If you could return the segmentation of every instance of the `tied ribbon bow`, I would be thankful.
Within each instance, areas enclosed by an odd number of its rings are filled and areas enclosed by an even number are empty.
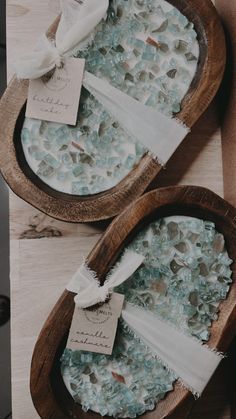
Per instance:
[[[124,130],[133,138],[143,144],[146,149],[159,164],[164,165],[190,130],[178,120],[174,118],[169,118],[156,110],[134,99],[111,85],[106,81],[101,79],[86,71],[85,70],[83,81],[84,86],[105,108],[119,123]],[[86,0],[79,2],[72,0],[61,0],[61,8],[62,12],[60,22],[57,29],[54,43],[44,35],[40,39],[34,50],[30,53],[22,57],[15,65],[16,74],[19,79],[36,79],[46,74],[56,67],[60,67],[66,57],[73,55],[73,51],[76,47],[82,49],[88,44],[91,39],[90,34],[97,25],[106,15],[109,4],[108,0]]]
[[[128,279],[137,269],[142,263],[144,259],[143,256],[131,251],[126,251],[120,264],[114,271],[110,273],[106,281],[101,285],[93,272],[89,270],[86,264],[83,264],[76,273],[67,287],[68,290],[77,293],[74,300],[76,305],[81,308],[87,308],[101,302],[105,301],[114,288],[118,286]]]
[[[197,397],[200,396],[221,360],[223,355],[207,347],[197,340],[188,335],[183,331],[176,328],[167,321],[163,320],[156,314],[147,309],[142,308],[129,303],[125,302],[121,315],[124,322],[125,327],[135,335],[148,349],[152,355],[162,361],[165,366],[170,370],[179,381]],[[96,273],[90,270],[86,264],[83,264],[76,273],[68,285],[66,289],[77,294],[75,300],[76,305],[81,308],[87,308],[97,303],[105,301],[108,296],[113,290],[113,288],[121,284],[131,276],[141,264],[145,260],[143,256],[131,251],[126,251],[120,261],[110,273],[104,285],[100,286]]]
[[[73,0],[61,0],[61,17],[55,37],[55,43],[53,42],[44,35],[40,38],[34,50],[17,61],[15,66],[17,77],[21,79],[36,79],[44,75],[56,67],[60,67],[63,62],[63,57],[73,53],[73,49],[87,39],[91,32],[106,14],[107,9],[109,4],[108,0],[86,0],[81,4]]]

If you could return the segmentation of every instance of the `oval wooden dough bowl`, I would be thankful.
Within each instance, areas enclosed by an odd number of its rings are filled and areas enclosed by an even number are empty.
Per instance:
[[[211,335],[208,345],[222,352],[226,351],[236,332],[236,234],[236,209],[212,192],[204,188],[188,186],[163,188],[147,193],[132,204],[115,219],[89,255],[88,260],[89,267],[97,272],[99,278],[102,282],[124,248],[138,232],[142,228],[150,222],[164,216],[177,215],[193,216],[201,219],[213,221],[216,225],[216,229],[224,235],[227,249],[230,257],[234,262],[231,266],[233,274],[233,282],[227,298],[221,303],[218,320],[213,322],[211,329]],[[82,411],[81,405],[75,403],[64,385],[60,372],[60,358],[65,347],[74,309],[74,294],[68,291],[64,291],[51,313],[43,327],[35,347],[32,360],[30,385],[33,402],[41,418],[46,419],[62,419],[71,418],[98,419],[102,417],[98,414],[90,411],[86,413]],[[151,419],[162,419],[166,418],[177,419],[184,419],[189,411],[194,401],[193,395],[179,384],[175,384],[174,391],[169,392],[163,400],[159,402],[154,411],[146,413],[144,416]]]
[[[10,187],[15,193],[27,202],[49,215],[60,220],[72,222],[85,222],[106,219],[116,215],[135,199],[143,194],[151,182],[162,168],[148,155],[143,156],[137,166],[120,182],[110,190],[86,197],[76,196],[56,191],[47,185],[35,175],[25,160],[20,138],[25,114],[25,107],[28,89],[28,81],[19,81],[14,77],[7,89],[0,103],[0,117],[1,125],[0,140],[1,144],[0,155],[0,168],[3,176]],[[200,58],[195,76],[187,93],[182,101],[181,111],[175,116],[191,128],[210,103],[215,95],[222,79],[225,65],[225,41],[220,21],[216,11],[210,0],[167,0],[177,8],[194,24],[200,48]],[[58,23],[59,17],[51,27],[48,32],[52,37],[55,33]]]

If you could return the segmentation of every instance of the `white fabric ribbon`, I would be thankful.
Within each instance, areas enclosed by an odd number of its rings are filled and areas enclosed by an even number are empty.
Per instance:
[[[163,362],[168,368],[174,372],[177,378],[196,396],[200,396],[218,365],[222,359],[222,355],[210,349],[205,345],[193,338],[185,334],[150,311],[140,308],[126,302],[122,311],[121,315],[128,328],[148,347],[152,354]],[[105,301],[108,295],[112,292],[113,288],[119,285],[129,278],[143,262],[144,257],[134,252],[126,251],[117,266],[109,273],[108,278],[102,286],[100,286],[95,272],[91,271],[86,264],[82,265],[73,277],[66,289],[77,294],[75,300],[76,305],[81,308],[87,308],[99,302]]]
[[[158,156],[158,162],[164,165],[189,131],[181,122],[167,116],[150,107],[145,105],[126,94],[115,88],[105,81],[100,79],[89,73],[85,72],[83,83],[84,87],[97,99],[120,124],[128,134],[137,139],[150,150],[154,157]]]
[[[88,268],[86,264],[82,265],[72,278],[70,282],[67,286],[67,290],[77,293],[75,300],[76,305],[81,308],[86,308],[101,302],[104,302],[109,295],[113,290],[113,288],[118,286],[128,279],[137,269],[142,263],[144,259],[143,256],[131,251],[126,251],[123,256],[121,262],[109,276],[102,286],[97,279],[96,274]]]
[[[83,85],[106,109],[120,124],[125,131],[145,146],[151,153],[153,157],[157,159],[160,164],[164,165],[190,130],[175,118],[169,118],[156,110],[139,102],[108,83],[85,71]],[[21,58],[15,65],[16,76],[21,79],[35,79],[44,75],[57,66],[58,68],[63,62],[63,57],[72,55],[74,48],[80,44],[81,48],[89,39],[89,35],[106,14],[109,3],[108,0],[82,0],[78,2],[74,0],[61,0],[61,8],[62,12],[55,38],[55,43],[44,35],[39,40],[34,50]]]
[[[168,323],[160,319],[153,313],[128,303],[126,303],[125,307],[122,311],[122,316],[124,320],[137,337],[150,349],[152,354],[162,361],[166,365],[168,369],[172,370],[180,380],[181,383],[192,392],[195,396],[199,397],[202,393],[207,384],[220,362],[222,358],[221,354],[211,350],[205,345],[193,338],[185,334]]]
[[[16,76],[21,79],[36,79],[46,74],[56,66],[60,66],[63,61],[63,57],[67,54],[72,54],[75,47],[87,38],[92,31],[97,25],[106,15],[107,9],[109,4],[109,0],[83,0],[83,3],[72,0],[60,0],[61,8],[61,18],[55,36],[55,42],[48,39],[44,34],[39,40],[34,50],[24,56],[15,63]]]

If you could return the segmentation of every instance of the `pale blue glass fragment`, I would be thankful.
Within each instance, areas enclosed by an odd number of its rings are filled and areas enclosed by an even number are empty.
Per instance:
[[[164,0],[111,0],[107,20],[100,22],[87,42],[81,44],[81,49],[74,50],[74,55],[86,59],[86,70],[107,81],[117,88],[139,101],[171,117],[181,111],[181,102],[188,89],[193,78],[198,64],[199,50],[196,32],[192,23],[175,8]],[[75,127],[49,122],[30,119],[26,119],[22,131],[22,146],[27,161],[32,170],[52,188],[69,194],[88,195],[108,190],[118,184],[138,163],[146,151],[145,145],[141,145],[125,131],[112,115],[91,95],[83,87],[81,94],[77,123]],[[41,165],[48,153],[60,164],[49,158],[53,170],[45,179]],[[72,187],[72,183],[80,180],[82,188]],[[83,163],[83,170],[79,174],[78,164]],[[39,147],[37,153],[31,151],[33,146]],[[86,174],[87,182],[80,179]]]
[[[150,223],[139,232],[126,248],[143,254],[145,258],[143,265],[124,283],[115,290],[124,294],[127,301],[151,311],[187,334],[205,342],[209,340],[212,321],[218,318],[219,306],[221,301],[225,299],[229,290],[232,272],[230,268],[232,261],[228,256],[223,235],[216,231],[214,223],[194,218],[177,216],[164,218]],[[61,371],[66,383],[70,382],[70,392],[76,401],[81,404],[84,411],[90,409],[104,415],[125,418],[134,418],[154,409],[156,404],[171,390],[177,377],[164,366],[162,362],[153,357],[149,349],[136,338],[126,324],[121,320],[119,325],[113,352],[111,356],[85,352],[65,350],[61,359]]]

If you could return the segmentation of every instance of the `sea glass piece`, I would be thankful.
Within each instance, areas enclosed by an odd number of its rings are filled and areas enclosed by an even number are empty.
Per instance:
[[[196,32],[190,21],[166,0],[110,0],[107,18],[95,28],[88,41],[75,48],[74,55],[86,59],[86,70],[107,81],[112,85],[139,101],[169,116],[173,116],[181,110],[181,102],[187,91],[195,74],[198,62],[199,48]],[[32,170],[46,183],[55,190],[69,194],[83,196],[105,191],[115,186],[135,167],[146,152],[145,144],[141,144],[127,133],[97,100],[83,88],[81,94],[77,123],[75,127],[31,119],[26,119],[22,131],[22,146],[27,162]],[[87,180],[86,186],[81,179],[82,186],[78,187],[77,183],[84,175]],[[37,152],[31,152],[34,146],[38,147]],[[51,169],[46,169],[43,162],[47,163]]]
[[[141,230],[127,247],[145,256],[144,262],[130,278],[115,290],[124,294],[126,300],[133,304],[149,310],[182,331],[186,334],[204,342],[209,340],[212,321],[217,320],[220,302],[226,298],[232,281],[231,276],[232,272],[230,267],[233,261],[228,256],[223,235],[216,231],[214,223],[190,217],[177,216],[164,218],[153,222]],[[177,377],[163,365],[161,361],[153,357],[150,351],[133,333],[121,319],[112,355],[108,356],[77,351],[65,350],[61,360],[61,370],[64,381],[70,393],[76,402],[81,404],[84,411],[90,409],[105,415],[123,418],[134,418],[154,409],[156,404],[172,389]]]

